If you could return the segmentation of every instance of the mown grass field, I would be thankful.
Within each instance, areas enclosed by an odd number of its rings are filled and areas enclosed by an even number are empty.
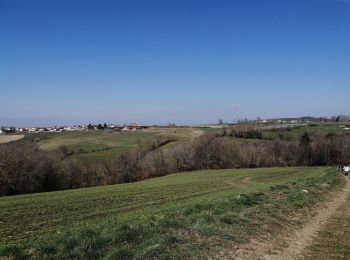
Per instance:
[[[288,213],[310,206],[341,181],[333,169],[322,167],[311,168],[288,168],[225,170],[213,170],[192,172],[172,175],[134,183],[92,188],[6,197],[0,197],[0,256],[33,257],[39,258],[62,259],[76,258],[81,259],[151,259],[158,258],[162,259],[205,258],[216,255],[220,252],[240,243],[246,242],[248,238],[259,233],[278,229],[287,219]]]

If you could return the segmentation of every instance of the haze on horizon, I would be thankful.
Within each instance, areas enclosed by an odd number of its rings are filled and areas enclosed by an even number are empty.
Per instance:
[[[241,118],[262,118],[310,116],[330,116],[336,114],[350,114],[350,0],[239,0],[235,1],[193,0],[124,1],[70,0],[0,0],[0,125],[32,126],[37,125],[72,124],[95,122],[114,122],[118,123],[137,122],[148,124],[192,124],[216,122],[220,118],[229,121]]]

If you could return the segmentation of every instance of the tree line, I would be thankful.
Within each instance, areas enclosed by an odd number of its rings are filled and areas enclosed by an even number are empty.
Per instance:
[[[242,142],[231,136],[250,136],[259,137],[261,133],[256,130],[246,129],[246,133],[241,128],[239,131],[227,129],[218,134],[207,133],[195,140],[179,141],[170,147],[163,145],[173,140],[160,139],[148,144],[139,145],[121,153],[109,161],[97,162],[84,162],[74,159],[66,153],[64,148],[51,152],[45,152],[39,149],[35,144],[27,145],[18,145],[12,144],[0,145],[0,196],[28,193],[60,190],[132,182],[178,172],[213,169],[272,167],[307,166],[325,166],[346,163],[350,155],[350,135],[343,135],[311,136],[306,132],[297,140],[290,141],[277,138],[276,140],[261,140],[257,142]]]

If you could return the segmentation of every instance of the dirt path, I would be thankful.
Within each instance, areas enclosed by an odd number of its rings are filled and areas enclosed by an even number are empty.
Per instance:
[[[306,248],[311,247],[318,240],[323,240],[320,236],[328,223],[336,216],[338,211],[341,212],[344,208],[348,209],[348,200],[350,197],[350,177],[346,179],[346,184],[344,188],[340,188],[330,193],[327,201],[321,203],[318,208],[310,218],[300,227],[288,227],[279,235],[271,239],[267,237],[263,242],[262,239],[256,240],[251,240],[250,243],[232,253],[231,257],[235,259],[267,259],[271,260],[280,259],[286,260],[293,259],[312,259],[310,252],[307,252]]]
[[[23,135],[0,135],[0,144],[8,143],[14,141],[16,141],[23,138],[25,136]]]
[[[350,194],[349,192],[346,202],[341,205],[331,217],[327,222],[323,229],[318,233],[312,244],[303,251],[302,258],[305,259],[315,259],[319,260],[340,259],[350,259]]]

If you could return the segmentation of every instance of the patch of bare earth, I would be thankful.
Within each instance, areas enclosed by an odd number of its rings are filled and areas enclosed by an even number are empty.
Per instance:
[[[14,141],[20,140],[20,139],[24,138],[24,135],[0,135],[0,144],[3,144],[8,143]]]
[[[143,130],[145,132],[155,132],[166,135],[173,134],[171,135],[176,135],[183,138],[184,139],[188,139],[197,138],[204,134],[204,131],[200,129],[192,128],[151,128]]]
[[[200,129],[194,129],[192,132],[192,136],[196,138],[199,137],[204,134],[204,131]]]
[[[328,197],[306,216],[304,212],[296,212],[291,218],[290,223],[285,223],[285,226],[281,228],[279,232],[274,231],[258,238],[251,239],[249,243],[238,247],[225,254],[221,253],[219,258],[230,259],[257,259],[261,260],[266,259],[272,260],[279,259],[287,260],[292,259],[350,259],[350,220],[350,177],[348,177],[344,188],[339,188],[329,193]],[[340,250],[337,245],[342,245]],[[298,221],[301,225],[297,225]],[[327,244],[326,240],[329,240]]]

